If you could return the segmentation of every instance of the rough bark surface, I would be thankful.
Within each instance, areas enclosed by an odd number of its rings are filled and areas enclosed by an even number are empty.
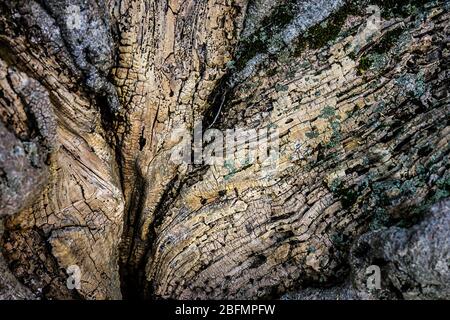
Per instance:
[[[449,298],[449,201],[450,184],[449,159],[449,107],[450,5],[448,1],[328,0],[269,1],[265,0],[146,1],[140,0],[5,0],[0,5],[0,217],[4,224],[0,262],[0,298],[103,299],[138,298],[348,298],[367,299],[390,298]],[[260,158],[250,163],[240,156],[248,145],[236,146],[236,160],[213,165],[172,162],[175,149],[190,141],[200,122],[203,128],[277,130],[279,138],[279,157],[270,169]],[[365,287],[365,269],[372,264],[380,264],[383,276],[382,291],[372,292]],[[74,290],[67,289],[67,269],[73,264],[81,269],[81,288]]]

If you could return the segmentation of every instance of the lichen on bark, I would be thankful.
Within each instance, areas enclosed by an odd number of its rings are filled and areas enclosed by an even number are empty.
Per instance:
[[[200,298],[214,299],[301,298],[404,299],[448,298],[448,263],[449,131],[448,117],[449,1],[307,0],[110,1],[46,0],[42,1],[5,1],[0,4],[0,212],[5,227],[1,242],[0,276],[8,285],[0,288],[0,297],[17,297],[61,299]],[[206,129],[278,130],[279,156],[276,169],[267,175],[262,161],[215,164],[173,162],[173,153],[183,139],[190,141],[200,122]],[[365,271],[369,264],[381,264],[383,291],[371,292],[365,286]],[[67,287],[68,269],[75,264],[81,271],[81,285],[77,290]]]

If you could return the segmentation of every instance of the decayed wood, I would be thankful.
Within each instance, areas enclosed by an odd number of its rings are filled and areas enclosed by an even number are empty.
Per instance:
[[[373,1],[381,11],[372,30],[367,22],[372,13],[364,11],[368,1],[251,1],[242,0],[176,1],[110,1],[46,0],[42,1],[10,1],[0,4],[0,153],[8,156],[0,159],[0,216],[6,216],[1,250],[12,273],[28,289],[27,296],[54,298],[251,298],[276,297],[305,286],[330,285],[348,277],[350,245],[365,232],[396,224],[413,225],[430,205],[448,196],[449,110],[448,82],[449,36],[449,7],[443,2],[399,1],[395,8],[383,7],[383,1]],[[267,170],[259,160],[249,164],[239,158],[222,166],[172,162],[173,151],[182,143],[173,132],[186,132],[189,141],[198,123],[203,121],[203,128],[277,130],[279,138],[279,157],[274,170]],[[76,290],[67,289],[67,268],[73,264],[81,268],[81,287]],[[448,290],[438,290],[430,295],[444,298]],[[448,254],[449,242],[445,241],[443,257]],[[12,146],[23,152],[10,154]],[[15,188],[11,183],[11,177],[17,177]]]

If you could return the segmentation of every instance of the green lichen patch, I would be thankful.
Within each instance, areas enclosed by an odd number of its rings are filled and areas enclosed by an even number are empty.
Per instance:
[[[332,117],[335,116],[335,110],[334,108],[330,106],[327,106],[322,109],[320,114],[319,117],[327,119]]]
[[[365,15],[365,8],[370,5],[376,5],[380,8],[381,16],[385,19],[390,19],[396,17],[405,17],[416,14],[421,12],[421,8],[429,1],[423,0],[398,0],[351,0],[322,22],[315,25],[307,30],[308,31],[297,39],[297,43],[293,54],[299,55],[307,48],[318,49],[328,45],[340,36],[346,34],[341,30],[348,16],[355,15]],[[396,40],[403,32],[403,28],[397,28],[388,32],[378,44],[373,48],[374,52],[380,54],[388,52],[392,47]],[[366,60],[366,66],[361,66],[362,70],[368,67]],[[356,60],[354,53],[352,59]]]
[[[288,86],[286,85],[277,83],[275,86],[275,90],[278,92],[281,92],[288,91]]]
[[[372,0],[368,1],[372,4],[377,5],[382,9],[381,14],[383,18],[387,19],[395,17],[400,17],[404,18],[418,11],[420,7],[421,7],[431,1],[428,0]]]
[[[312,26],[304,33],[296,39],[293,49],[289,50],[298,57],[306,48],[314,49],[318,49],[328,45],[344,34],[342,27],[349,16],[354,15],[366,15],[365,9],[370,5],[377,5],[381,11],[381,16],[385,19],[390,19],[396,17],[406,17],[412,15],[416,15],[423,11],[422,7],[430,1],[422,0],[350,0],[324,20]],[[279,33],[295,18],[296,10],[295,2],[287,2],[276,7],[271,14],[263,19],[259,28],[251,35],[240,42],[239,52],[234,66],[238,72],[245,67],[248,61],[260,53],[267,53],[269,46],[279,44],[275,46],[283,47],[283,40],[279,37]],[[400,27],[387,33],[383,38],[373,49],[373,53],[383,54],[387,52],[391,49],[397,38],[403,31]],[[368,57],[359,67],[361,73],[369,69],[372,63]]]
[[[370,56],[364,56],[360,58],[359,63],[357,69],[357,74],[360,75],[364,74],[367,71],[371,68],[372,62]]]
[[[329,148],[328,149],[336,147],[341,141],[342,140],[342,136],[340,130],[341,126],[339,121],[338,120],[334,120],[330,122],[330,126],[332,130],[332,134],[329,141],[325,144],[325,148]]]
[[[330,186],[330,191],[332,191],[335,196],[340,200],[341,204],[344,209],[348,209],[352,207],[357,201],[359,194],[359,192],[351,187],[345,187],[343,182],[339,179],[334,179],[336,180],[333,180]]]
[[[376,208],[373,213],[372,219],[369,225],[369,229],[372,230],[376,230],[389,226],[391,220],[390,217],[389,213],[383,208]]]
[[[395,45],[402,34],[405,30],[406,29],[402,27],[398,27],[385,33],[378,43],[373,46],[371,50],[373,52],[381,54],[389,52],[391,48]]]
[[[309,131],[305,133],[306,137],[310,139],[313,139],[318,137],[319,136],[319,132],[316,130],[311,130],[313,131]]]
[[[357,74],[362,75],[369,70],[380,70],[386,66],[388,59],[386,55],[396,45],[398,40],[404,31],[404,27],[399,27],[385,33],[378,43],[372,46],[365,54],[360,57],[358,66],[357,67]]]
[[[309,47],[313,49],[317,49],[322,47],[326,45],[331,41],[337,38],[346,19],[350,15],[355,15],[360,13],[360,9],[355,6],[350,2],[349,4],[345,5],[335,13],[331,15],[329,19],[320,24],[314,26],[308,30],[307,42],[309,43]]]
[[[408,73],[400,76],[394,81],[398,86],[402,88],[401,92],[405,95],[410,96],[415,98],[419,98],[425,93],[426,89],[425,81],[423,72],[419,72],[418,74],[412,74]]]
[[[341,130],[340,116],[336,114],[336,110],[333,107],[329,106],[325,106],[321,111],[319,115],[319,118],[327,119],[329,123],[328,125],[332,132],[331,136],[328,142],[324,143],[322,143],[326,150],[327,149],[333,148],[335,147],[340,143],[342,139]]]
[[[432,197],[431,198],[431,203],[433,204],[440,200],[441,200],[450,196],[450,174],[447,174],[437,180],[436,183],[436,189]]]

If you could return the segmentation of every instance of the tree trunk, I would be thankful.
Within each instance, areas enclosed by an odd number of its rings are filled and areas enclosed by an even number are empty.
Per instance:
[[[450,298],[448,262],[450,258],[450,216],[449,191],[449,8],[449,1],[325,0],[210,0],[206,1],[83,0],[4,0],[0,5],[0,213],[4,221],[0,267],[0,298],[106,299],[135,298],[221,299],[292,298]],[[267,151],[249,159],[251,138],[241,139],[248,132],[268,133]],[[381,290],[367,290],[365,272],[371,264],[381,267]],[[199,155],[222,143],[226,158],[207,164]],[[73,267],[79,270],[80,284],[70,287]],[[238,128],[235,149],[225,144]]]

